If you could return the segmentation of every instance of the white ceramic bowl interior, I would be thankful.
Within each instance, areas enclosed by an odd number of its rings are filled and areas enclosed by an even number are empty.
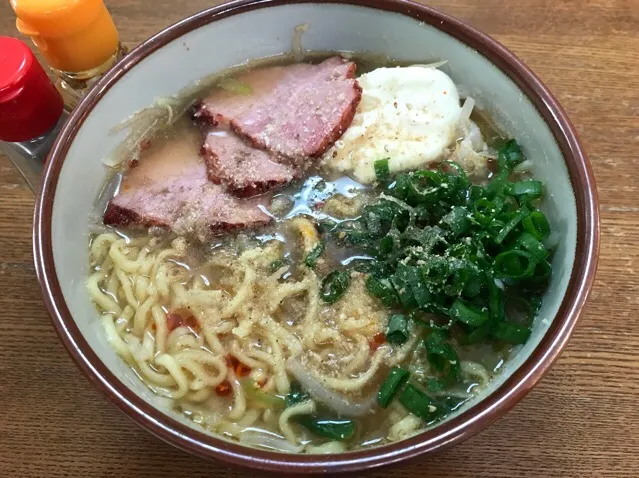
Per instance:
[[[152,104],[156,98],[173,95],[202,77],[253,59],[277,55],[290,51],[295,27],[302,24],[309,26],[301,41],[306,50],[364,52],[388,55],[395,59],[422,63],[443,60],[449,61],[442,69],[451,76],[461,91],[474,97],[479,107],[489,113],[503,129],[520,142],[528,158],[534,162],[533,174],[545,182],[547,193],[544,208],[555,231],[560,231],[560,240],[553,261],[553,278],[529,341],[492,384],[476,401],[480,400],[500,386],[526,359],[541,340],[557,312],[567,287],[575,259],[576,237],[576,207],[570,179],[560,150],[550,130],[533,105],[513,81],[486,58],[447,34],[403,15],[368,8],[337,4],[296,4],[255,10],[223,19],[190,32],[156,51],[136,65],[109,90],[86,119],[69,150],[60,174],[53,207],[52,240],[55,267],[66,303],[85,339],[104,363],[123,383],[146,401],[162,408],[165,413],[191,426],[190,422],[165,408],[166,403],[147,389],[109,346],[99,323],[99,316],[86,291],[88,268],[88,224],[94,201],[105,181],[107,170],[100,161],[122,140],[122,135],[109,135],[108,131],[135,112]]]

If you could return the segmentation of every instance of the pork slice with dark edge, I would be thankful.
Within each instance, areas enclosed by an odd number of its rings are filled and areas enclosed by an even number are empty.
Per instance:
[[[310,158],[318,158],[342,135],[351,123],[361,97],[361,89],[355,78],[356,64],[339,57],[332,57],[319,64],[296,64],[256,69],[237,76],[236,80],[247,87],[243,93],[219,89],[196,105],[194,117],[206,119],[211,125],[228,125],[241,136],[258,148],[277,153],[291,162],[305,167]]]
[[[260,226],[269,223],[271,219],[260,207],[267,198],[241,199],[235,197],[226,191],[224,186],[212,183],[207,176],[207,167],[199,154],[201,138],[197,132],[185,130],[169,139],[155,141],[141,159],[138,166],[128,171],[123,180],[118,193],[108,204],[104,217],[104,223],[108,225],[129,227],[133,226],[146,227],[158,226],[169,228],[179,234],[201,234],[207,231],[219,231]]]
[[[218,129],[208,131],[202,149],[202,156],[207,166],[208,178],[214,183],[223,185],[230,192],[239,197],[250,197],[287,184],[300,176],[300,169],[291,165],[282,163],[276,154],[255,148],[247,144],[234,133]]]

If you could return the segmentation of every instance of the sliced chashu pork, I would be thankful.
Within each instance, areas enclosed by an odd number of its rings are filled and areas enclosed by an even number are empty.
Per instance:
[[[220,230],[258,226],[270,222],[270,218],[261,208],[268,198],[240,199],[233,196],[251,196],[285,184],[300,176],[307,167],[340,137],[350,124],[361,97],[361,90],[354,78],[356,64],[335,56],[318,65],[300,64],[254,70],[239,76],[238,80],[249,84],[253,92],[248,96],[220,90],[200,102],[194,116],[206,119],[213,128],[200,148],[198,135],[194,131],[181,132],[169,140],[156,142],[140,161],[140,165],[127,173],[119,193],[109,204],[104,217],[105,224],[122,226],[167,227],[179,233],[199,232],[205,229]]]
[[[119,192],[108,204],[104,217],[104,224],[118,226],[167,227],[179,234],[202,233],[208,230],[216,231],[258,226],[269,223],[271,218],[258,207],[266,202],[266,198],[238,199],[225,190],[224,186],[212,183],[207,176],[207,167],[199,154],[201,137],[197,131],[182,129],[171,138],[154,141],[149,149],[143,155],[138,166],[128,171],[123,180]]]
[[[256,69],[237,76],[237,80],[250,87],[251,93],[245,95],[219,89],[198,103],[193,116],[206,119],[212,126],[227,125],[240,136],[256,147],[277,154],[277,160],[283,160],[303,169],[309,166],[310,158],[318,158],[341,136],[351,123],[361,97],[361,90],[355,78],[356,64],[339,57],[332,57],[319,64],[297,64]]]
[[[287,184],[300,176],[300,168],[285,163],[272,153],[255,148],[247,144],[233,132],[222,129],[214,129],[207,134],[202,149],[202,156],[207,166],[208,178],[214,183],[223,185],[229,192],[239,197],[250,197]]]

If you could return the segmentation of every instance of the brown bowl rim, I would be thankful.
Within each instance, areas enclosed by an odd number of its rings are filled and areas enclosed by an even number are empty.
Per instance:
[[[557,359],[575,326],[594,281],[599,248],[599,216],[597,192],[591,165],[565,112],[540,79],[511,52],[495,40],[461,21],[432,8],[406,0],[332,0],[321,2],[302,0],[240,0],[211,8],[191,16],[167,28],[139,45],[99,81],[73,112],[54,144],[48,159],[41,190],[36,203],[33,231],[35,267],[45,303],[57,332],[72,358],[95,386],[114,404],[138,424],[166,442],[193,454],[210,459],[215,458],[232,465],[270,471],[293,473],[328,473],[349,472],[378,467],[449,447],[477,433],[513,407],[541,378]],[[257,9],[300,3],[333,3],[354,5],[403,14],[430,25],[466,44],[487,58],[513,80],[527,95],[551,129],[566,161],[576,199],[578,224],[576,258],[568,289],[555,319],[540,343],[527,360],[491,395],[454,418],[432,429],[400,442],[364,450],[332,455],[297,455],[253,449],[212,436],[191,428],[162,413],[138,397],[106,368],[83,337],[73,319],[63,297],[54,266],[51,235],[53,203],[58,179],[66,154],[81,125],[98,102],[114,83],[148,55],[169,42],[194,29],[230,16]]]

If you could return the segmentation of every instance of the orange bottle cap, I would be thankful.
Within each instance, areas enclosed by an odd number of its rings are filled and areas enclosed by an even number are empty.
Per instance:
[[[118,50],[118,34],[112,19],[102,0],[10,0],[11,5],[17,16],[16,26],[20,32],[32,38],[34,42],[51,66],[60,70],[73,72],[86,71],[101,65]]]

